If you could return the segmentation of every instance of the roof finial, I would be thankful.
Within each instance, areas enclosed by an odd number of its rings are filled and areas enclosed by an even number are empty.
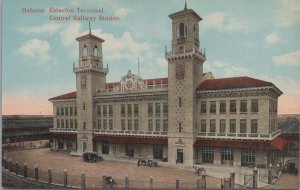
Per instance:
[[[90,21],[89,22],[89,34],[91,34],[91,30]]]
[[[186,0],[185,1],[185,5],[184,9],[186,10],[187,8],[187,4]]]

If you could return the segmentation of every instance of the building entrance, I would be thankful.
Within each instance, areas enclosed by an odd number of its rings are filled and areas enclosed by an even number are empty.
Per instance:
[[[103,141],[102,146],[102,154],[109,154],[109,142],[105,141]]]
[[[177,158],[176,163],[183,163],[183,149],[177,149]]]
[[[159,144],[155,144],[154,146],[153,144],[153,158],[156,159],[162,159],[163,155],[163,146]]]

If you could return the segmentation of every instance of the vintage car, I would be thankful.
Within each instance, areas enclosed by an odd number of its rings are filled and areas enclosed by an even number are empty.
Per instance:
[[[286,161],[284,166],[283,168],[283,172],[286,173],[292,173],[296,175],[298,175],[298,166],[299,160],[297,159],[291,159]]]
[[[93,162],[102,161],[103,159],[104,158],[100,156],[95,152],[85,152],[85,154],[84,152],[82,156],[85,163],[86,162]]]

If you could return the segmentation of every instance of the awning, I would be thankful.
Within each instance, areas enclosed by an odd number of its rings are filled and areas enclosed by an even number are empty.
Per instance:
[[[232,140],[222,139],[208,139],[200,138],[195,141],[194,146],[195,147],[205,147],[222,148],[226,147],[239,148],[249,148],[265,150],[283,150],[283,148],[287,145],[287,141],[281,137],[277,137],[271,141],[247,140],[236,139]]]
[[[141,137],[125,136],[107,135],[98,135],[94,137],[95,142],[96,141],[107,141],[112,143],[121,144],[127,143],[128,144],[168,144],[168,140],[167,137]]]
[[[283,134],[280,136],[288,141],[296,142],[297,140],[299,142],[300,141],[300,137],[297,133],[296,135],[292,134]]]
[[[77,134],[73,134],[63,133],[51,133],[49,137],[51,138],[55,138],[68,139],[76,139],[77,138]]]

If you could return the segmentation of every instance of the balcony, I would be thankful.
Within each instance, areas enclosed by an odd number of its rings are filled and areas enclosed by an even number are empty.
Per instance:
[[[167,132],[165,131],[131,131],[119,130],[121,131],[113,130],[103,130],[95,129],[94,132],[94,134],[107,135],[127,136],[134,136],[151,137],[167,137]]]
[[[192,49],[186,49],[178,51],[176,51],[166,52],[165,55],[166,58],[169,58],[180,55],[185,55],[194,54],[198,55],[204,59],[205,61],[206,57],[205,49],[204,48],[203,52],[201,48],[200,51],[198,49],[194,48]]]
[[[50,132],[53,133],[77,133],[77,129],[75,128],[50,128]]]
[[[270,134],[250,133],[220,133],[202,132],[198,133],[197,137],[200,138],[209,138],[226,139],[239,139],[256,140],[271,140],[280,135],[281,134],[281,130],[279,129]]]

